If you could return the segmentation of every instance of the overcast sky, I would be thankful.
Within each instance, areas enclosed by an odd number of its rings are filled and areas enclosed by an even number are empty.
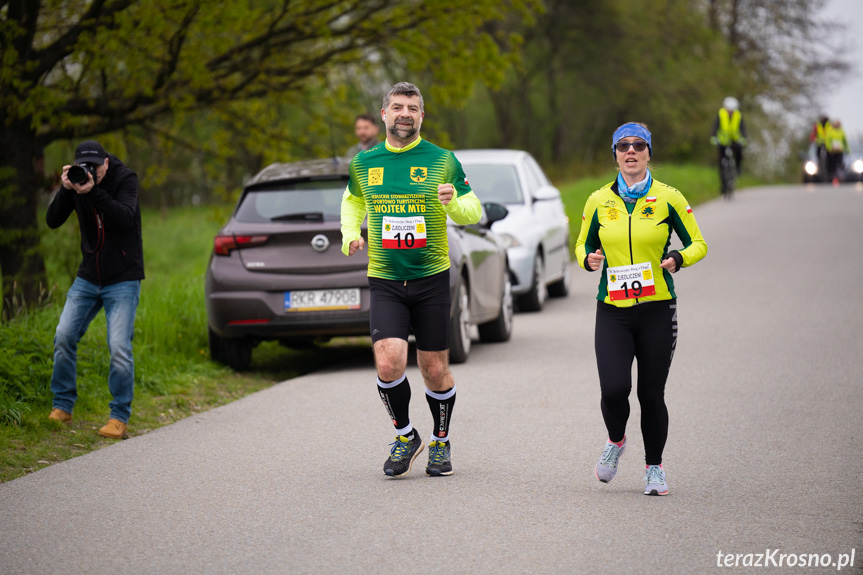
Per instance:
[[[847,37],[851,51],[848,59],[852,64],[854,68],[841,83],[837,85],[833,94],[824,99],[824,111],[831,119],[839,117],[849,138],[853,136],[863,137],[863,39],[860,35],[860,30],[863,30],[863,0],[828,0],[824,10],[825,16],[833,20],[837,20],[846,24],[848,32]]]

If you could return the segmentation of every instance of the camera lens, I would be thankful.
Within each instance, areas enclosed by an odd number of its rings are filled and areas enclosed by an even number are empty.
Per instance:
[[[72,165],[69,169],[67,173],[67,177],[70,182],[78,185],[82,185],[88,182],[88,172],[83,167],[76,165]]]

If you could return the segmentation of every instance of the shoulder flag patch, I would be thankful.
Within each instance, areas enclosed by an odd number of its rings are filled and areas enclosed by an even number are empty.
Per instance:
[[[586,218],[586,216],[584,212],[582,215],[582,219],[585,220]]]
[[[692,213],[692,210],[690,206],[688,205],[687,204],[686,209],[687,213]]]

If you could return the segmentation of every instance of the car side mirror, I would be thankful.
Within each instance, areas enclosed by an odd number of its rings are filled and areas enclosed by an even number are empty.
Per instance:
[[[542,186],[536,190],[533,195],[533,201],[544,201],[560,199],[560,194],[557,188],[550,186]]]
[[[508,209],[504,205],[491,202],[482,204],[485,212],[485,226],[490,228],[492,224],[507,217],[508,213]]]

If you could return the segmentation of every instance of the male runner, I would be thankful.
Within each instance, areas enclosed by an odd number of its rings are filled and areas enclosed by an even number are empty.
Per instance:
[[[396,429],[396,439],[384,466],[385,475],[400,478],[408,473],[424,445],[409,417],[410,386],[405,374],[408,352],[408,336],[412,329],[416,339],[417,362],[426,386],[426,396],[435,424],[431,440],[426,473],[431,476],[447,476],[453,473],[450,455],[449,431],[456,392],[454,381],[448,366],[448,333],[450,306],[447,216],[462,225],[476,223],[481,215],[480,201],[470,189],[461,165],[452,153],[420,138],[420,128],[425,114],[421,91],[411,83],[401,82],[392,87],[384,97],[381,116],[386,128],[386,141],[355,156],[350,163],[350,179],[341,204],[342,252],[350,256],[366,245],[359,230],[363,220],[368,214],[370,309],[370,328],[376,364],[378,392]]]

